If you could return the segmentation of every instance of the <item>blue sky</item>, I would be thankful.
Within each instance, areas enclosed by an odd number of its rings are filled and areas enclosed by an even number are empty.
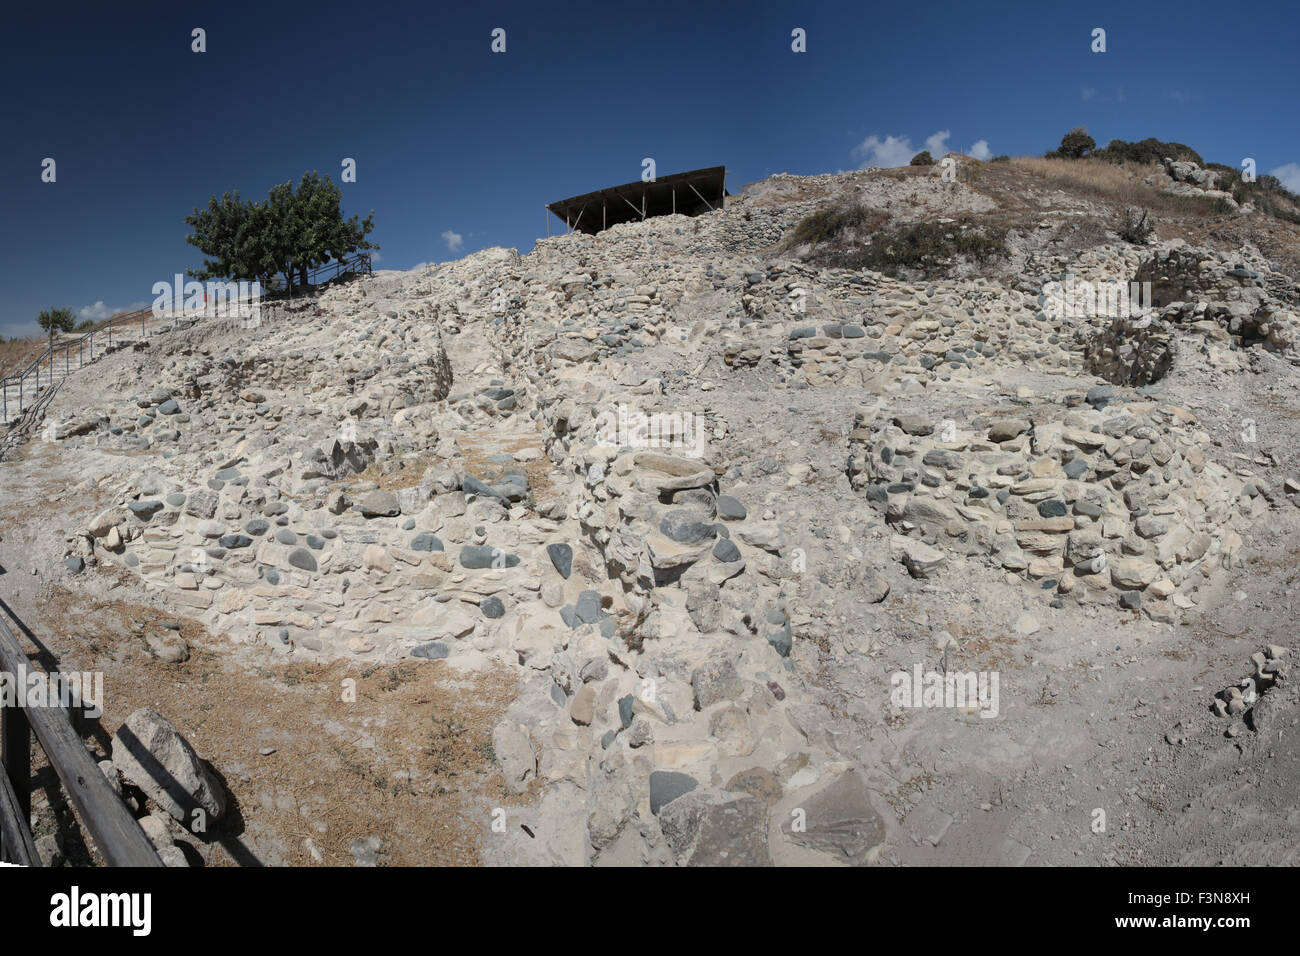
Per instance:
[[[642,158],[655,158],[658,175],[725,164],[731,189],[778,172],[812,174],[902,162],[924,147],[1041,155],[1070,127],[1084,124],[1098,141],[1152,137],[1188,143],[1208,159],[1236,165],[1247,155],[1300,190],[1300,131],[1295,43],[1300,17],[1294,4],[1009,2],[693,3],[373,3],[135,4],[132,10],[76,3],[7,14],[0,42],[2,144],[0,166],[0,335],[35,333],[39,309],[66,305],[90,318],[152,300],[151,285],[200,262],[182,219],[215,192],[262,199],[271,186],[316,169],[337,179],[345,156],[357,161],[357,182],[343,184],[345,213],[374,213],[381,268],[409,268],[500,244],[526,251],[546,232],[545,202],[640,178]],[[1093,27],[1107,30],[1106,53],[1090,52]],[[207,53],[190,51],[194,27],[206,29]],[[806,30],[807,53],[791,52],[791,30]],[[489,51],[495,27],[506,29],[506,53]],[[40,181],[44,158],[56,160],[56,182]]]

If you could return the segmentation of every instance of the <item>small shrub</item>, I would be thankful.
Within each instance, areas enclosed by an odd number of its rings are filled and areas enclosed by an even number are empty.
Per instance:
[[[1117,227],[1117,232],[1122,240],[1135,244],[1144,244],[1155,230],[1154,225],[1148,221],[1147,211],[1143,210],[1140,218],[1136,217],[1135,210],[1129,208],[1124,211],[1123,217]]]
[[[888,219],[887,214],[866,208],[858,203],[843,207],[830,207],[819,210],[799,222],[792,233],[789,245],[808,245],[815,246],[840,240],[852,233],[858,234],[880,228]]]
[[[1238,204],[1252,203],[1258,211],[1274,218],[1293,223],[1300,223],[1300,198],[1283,187],[1277,177],[1267,174],[1261,175],[1253,182],[1244,181],[1238,169],[1218,163],[1207,163],[1204,167],[1217,173],[1219,178],[1219,188],[1230,193]],[[1218,205],[1224,207],[1224,211],[1231,211],[1231,206],[1219,199]]]
[[[1006,255],[1006,230],[959,223],[944,224],[924,222],[909,225],[876,237],[871,244],[837,257],[827,264],[854,269],[868,269],[897,277],[908,271],[917,271],[929,278],[945,275],[963,257],[980,263]]]
[[[1184,144],[1173,142],[1164,142],[1154,138],[1148,138],[1139,142],[1128,142],[1117,139],[1113,140],[1103,149],[1096,151],[1095,155],[1116,164],[1127,162],[1139,165],[1160,164],[1166,157],[1181,161],[1191,161],[1203,166],[1204,162],[1199,153]]]
[[[996,156],[989,160],[989,162],[993,163],[1010,162],[1010,156],[1004,154]]]
[[[931,155],[928,151],[921,151],[911,159],[909,165],[914,166],[930,166],[934,165],[934,161]]]

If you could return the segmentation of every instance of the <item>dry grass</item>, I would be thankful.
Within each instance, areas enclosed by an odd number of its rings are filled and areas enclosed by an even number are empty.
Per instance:
[[[518,467],[527,474],[532,499],[539,502],[549,499],[555,495],[554,478],[556,467],[545,454],[541,435],[537,433],[504,433],[487,431],[458,436],[457,441],[465,460],[466,472],[480,478],[498,475],[506,467]],[[487,461],[494,455],[506,453],[513,454],[526,449],[534,449],[542,453],[540,458],[507,466]]]
[[[1089,159],[1072,160],[1035,157],[1017,157],[1010,160],[1012,166],[1061,187],[1091,192],[1105,198],[1131,201],[1136,187],[1149,192],[1140,182],[1141,178],[1153,171],[1155,167],[1150,167],[1138,173],[1123,166],[1101,160]]]
[[[381,490],[392,491],[414,487],[419,484],[428,468],[434,463],[432,456],[423,454],[395,461],[373,462],[363,471],[336,483],[339,488],[364,482],[373,481]]]
[[[16,373],[24,368],[34,360],[46,346],[47,338],[37,336],[19,340],[0,342],[0,377]]]
[[[392,665],[290,662],[265,654],[251,668],[234,663],[225,640],[208,634],[200,623],[135,604],[98,600],[60,589],[44,605],[40,619],[25,622],[38,634],[47,635],[63,669],[104,671],[104,709],[92,747],[107,756],[109,736],[137,707],[152,707],[171,720],[221,776],[231,797],[231,809],[206,837],[189,840],[209,866],[250,865],[257,861],[291,865],[353,865],[350,842],[373,835],[382,841],[379,865],[479,865],[479,835],[488,829],[484,805],[510,807],[530,798],[505,791],[492,748],[492,728],[516,694],[516,678],[505,671],[459,676],[442,661],[407,661]],[[180,665],[161,664],[146,653],[140,632],[165,620],[179,621],[192,658]],[[57,799],[45,806],[40,832],[50,832],[57,811],[65,826],[70,820]],[[95,855],[74,835],[68,856],[77,863],[96,863]],[[343,680],[355,680],[356,702],[343,701]]]
[[[1031,157],[1017,157],[1010,160],[1009,166],[1023,175],[1044,181],[1048,185],[1120,206],[1146,209],[1163,217],[1187,217],[1203,219],[1231,214],[1232,210],[1219,200],[1190,196],[1175,195],[1143,184],[1142,180],[1157,171],[1155,166],[1136,167],[1092,158],[1078,160]]]

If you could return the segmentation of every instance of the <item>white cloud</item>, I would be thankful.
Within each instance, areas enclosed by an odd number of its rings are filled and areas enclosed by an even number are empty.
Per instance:
[[[79,319],[86,320],[100,321],[119,310],[110,310],[101,299],[93,305],[83,307],[77,311]]]
[[[1294,193],[1300,194],[1300,164],[1292,162],[1271,170],[1271,174],[1279,179],[1284,187]]]
[[[99,322],[113,315],[138,311],[152,305],[151,301],[136,302],[122,307],[109,307],[100,299],[92,305],[83,307],[77,310],[78,321],[89,320]]]
[[[914,146],[909,136],[887,136],[883,139],[874,133],[852,149],[852,156],[860,162],[859,169],[874,166],[887,168],[907,165],[913,157],[923,150],[928,151],[936,161],[951,150],[949,143],[951,136],[950,130],[939,130],[927,137],[921,146]],[[971,149],[970,155],[983,160],[991,157],[991,151],[986,140],[979,140]]]
[[[450,252],[457,252],[463,247],[464,239],[462,235],[450,230],[441,233],[441,237],[445,242]]]
[[[1081,99],[1084,101],[1088,101],[1094,98],[1097,93],[1097,89],[1085,87],[1081,89]]]
[[[889,136],[882,140],[877,135],[871,135],[852,150],[854,157],[862,161],[859,169],[869,166],[892,167],[907,165],[910,160],[919,150],[912,146],[910,138],[905,136],[901,137]]]
[[[381,259],[381,254],[377,251],[371,250],[369,253],[372,265],[379,262]]]
[[[934,133],[925,140],[925,150],[929,152],[933,158],[937,160],[950,151],[946,141],[950,138],[950,131],[945,130]]]
[[[417,263],[412,267],[412,271],[425,269],[431,266],[434,263],[426,262],[421,262]]]

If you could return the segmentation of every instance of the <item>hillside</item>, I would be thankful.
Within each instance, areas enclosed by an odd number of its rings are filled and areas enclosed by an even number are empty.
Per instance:
[[[375,863],[824,865],[1294,863],[1297,828],[1280,795],[1297,783],[1293,744],[1268,732],[1296,718],[1295,690],[1285,680],[1300,532],[1300,229],[1284,196],[1269,211],[1219,195],[1197,165],[958,157],[955,182],[924,166],[754,182],[710,216],[671,216],[538,241],[531,254],[496,248],[415,272],[380,272],[265,311],[259,328],[216,319],[148,339],[68,378],[46,412],[46,431],[0,460],[0,559],[7,603],[65,666],[106,672],[106,731],[141,706],[157,707],[207,759],[237,808],[205,836],[152,816],[190,863]],[[1152,306],[1129,316],[1049,305],[1066,283],[1150,283]],[[948,707],[897,692],[917,675],[967,675],[995,696]],[[1128,211],[1145,211],[1153,232],[1139,243],[1118,234]],[[643,412],[677,439],[657,448],[633,427]],[[71,825],[45,805],[46,832]],[[1223,825],[1225,801],[1249,810]]]

